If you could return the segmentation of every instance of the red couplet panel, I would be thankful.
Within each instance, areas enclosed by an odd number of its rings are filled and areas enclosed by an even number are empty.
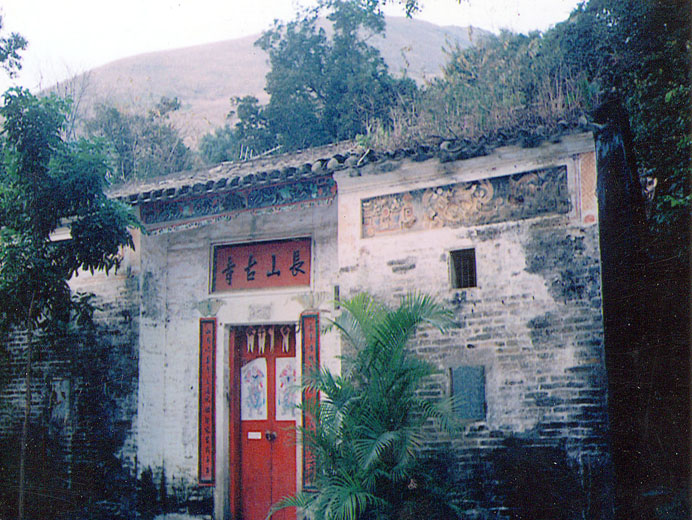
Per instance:
[[[231,410],[238,410],[232,420],[232,432],[231,449],[239,452],[231,455],[231,462],[238,464],[239,471],[235,475],[238,480],[237,485],[231,484],[232,506],[234,516],[246,520],[264,520],[273,504],[285,496],[294,494],[296,490],[296,442],[295,427],[299,412],[296,406],[299,394],[296,378],[296,358],[295,327],[291,325],[271,325],[267,326],[238,327],[233,330],[232,346],[235,350],[237,365],[235,372],[236,384],[231,386],[238,392],[237,406],[232,405]],[[275,520],[294,520],[297,516],[294,508],[282,510],[271,516]],[[238,433],[233,443],[233,430]]]
[[[214,485],[215,471],[215,395],[215,356],[216,334],[216,322],[215,318],[205,319],[200,319],[200,352],[199,375],[199,416],[198,420],[199,428],[199,451],[198,458],[199,462],[198,475],[200,485]]]
[[[307,374],[319,366],[319,313],[307,312],[301,315],[302,352],[303,370],[303,374]],[[303,485],[304,489],[308,490],[312,488],[315,461],[313,456],[308,449],[303,449]],[[319,399],[319,395],[315,392],[310,390],[304,390],[303,399],[306,411]],[[306,429],[310,429],[314,427],[314,422],[308,411],[303,413],[303,424]]]

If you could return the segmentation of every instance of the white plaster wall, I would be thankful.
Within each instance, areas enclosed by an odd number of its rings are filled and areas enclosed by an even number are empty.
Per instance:
[[[166,443],[165,433],[161,427],[165,421],[165,392],[166,374],[164,369],[166,361],[167,331],[166,324],[167,264],[166,257],[168,237],[164,236],[149,237],[143,236],[141,242],[141,280],[142,302],[140,316],[139,363],[138,418],[137,424],[138,444],[138,458],[140,470],[149,467],[153,469],[162,467],[164,450]]]
[[[142,242],[142,298],[139,409],[139,467],[165,468],[168,483],[180,481],[194,485],[197,479],[198,455],[198,384],[200,303],[212,301],[217,320],[216,381],[216,515],[223,515],[228,493],[228,332],[230,326],[257,323],[298,323],[301,311],[319,307],[322,322],[330,315],[336,272],[336,202],[328,206],[293,210],[267,215],[241,215],[232,221],[216,223],[190,230],[145,237]],[[311,288],[261,289],[241,292],[209,293],[209,283],[212,245],[247,242],[312,236],[312,265]],[[332,335],[322,337],[320,354],[322,362],[338,369],[338,344]]]
[[[439,386],[448,390],[447,369],[462,364],[485,365],[487,414],[482,426],[486,430],[522,433],[546,427],[562,428],[557,434],[576,439],[575,431],[586,437],[599,428],[581,421],[578,403],[599,408],[599,422],[605,417],[605,392],[600,284],[600,264],[595,197],[595,172],[592,162],[594,144],[590,134],[568,138],[556,145],[546,144],[537,149],[504,148],[490,156],[442,164],[435,160],[375,165],[360,171],[346,170],[336,175],[339,191],[339,283],[344,297],[366,290],[393,304],[408,291],[423,291],[456,308],[460,328],[444,336],[424,333],[414,349],[440,368]],[[362,237],[361,201],[370,197],[512,174],[566,164],[571,205],[569,214],[541,216],[524,220],[477,226],[408,231]],[[478,286],[463,290],[451,288],[448,251],[475,247]],[[582,295],[568,300],[556,290],[569,263],[574,262],[575,277],[586,285]],[[541,259],[565,253],[565,266]],[[539,321],[545,320],[547,339],[537,338]],[[567,247],[577,241],[582,249],[572,256]]]

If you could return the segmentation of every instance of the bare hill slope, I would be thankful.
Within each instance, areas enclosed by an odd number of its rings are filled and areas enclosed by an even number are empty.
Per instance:
[[[119,60],[92,70],[72,81],[81,82],[85,89],[80,106],[83,114],[88,114],[95,104],[107,100],[123,108],[141,109],[150,107],[163,96],[176,97],[182,102],[182,109],[175,116],[176,125],[180,127],[186,139],[191,145],[203,134],[223,125],[230,106],[229,99],[234,96],[254,95],[262,101],[268,100],[264,90],[265,76],[269,69],[266,54],[254,45],[259,35],[191,47],[139,55]],[[396,75],[406,74],[420,82],[439,74],[446,58],[444,50],[459,45],[464,48],[485,34],[482,30],[460,27],[441,27],[424,21],[401,18],[387,18],[386,37],[374,37],[371,43],[379,48],[392,73]]]

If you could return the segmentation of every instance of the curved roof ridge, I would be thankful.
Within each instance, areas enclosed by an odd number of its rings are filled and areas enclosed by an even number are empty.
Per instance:
[[[108,196],[133,204],[164,199],[172,199],[192,193],[206,193],[250,186],[278,184],[293,180],[324,176],[345,168],[360,168],[368,163],[409,158],[414,161],[423,161],[436,157],[442,162],[458,161],[489,155],[497,148],[512,145],[528,148],[537,147],[544,143],[559,143],[563,137],[592,130],[589,125],[580,124],[574,127],[565,127],[561,131],[549,136],[533,133],[510,136],[500,133],[494,136],[472,140],[463,138],[451,139],[438,139],[430,144],[414,143],[410,146],[387,151],[365,148],[353,141],[346,141],[278,155],[265,156],[237,162],[226,162],[199,169],[175,173],[167,176],[119,185],[108,190]]]

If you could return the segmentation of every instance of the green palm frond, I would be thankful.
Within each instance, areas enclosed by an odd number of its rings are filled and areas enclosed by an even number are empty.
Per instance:
[[[386,502],[380,497],[366,489],[354,478],[344,473],[340,473],[329,480],[330,486],[324,490],[319,500],[320,504],[318,512],[324,514],[323,518],[333,520],[354,520],[370,508],[383,508],[387,506]]]
[[[304,375],[304,389],[319,393],[321,399],[305,402],[301,407],[305,416],[309,417],[312,427],[299,428],[299,439],[315,458],[317,470],[313,480],[317,493],[303,493],[284,499],[275,505],[274,511],[284,507],[298,507],[310,513],[315,520],[359,520],[392,519],[407,499],[407,485],[414,472],[431,418],[445,430],[452,431],[451,407],[445,399],[432,400],[419,393],[424,380],[437,371],[433,366],[413,355],[406,347],[421,326],[431,326],[443,331],[453,326],[452,314],[428,295],[414,294],[404,297],[396,308],[391,309],[365,293],[340,303],[344,310],[330,325],[340,332],[343,342],[352,349],[352,356],[343,364],[343,375],[335,375],[325,368]]]
[[[330,325],[337,328],[346,342],[357,351],[364,349],[367,345],[372,334],[372,330],[382,318],[386,312],[386,307],[376,301],[371,297],[365,293],[361,293],[353,298],[342,302],[340,304],[344,310],[336,319],[330,321]]]
[[[450,397],[443,397],[436,401],[432,401],[420,398],[416,398],[416,402],[415,406],[420,412],[422,417],[427,418],[434,419],[440,428],[446,432],[451,434],[459,432],[459,424],[454,415],[453,411],[456,400],[454,396]]]
[[[377,464],[381,464],[383,455],[387,451],[393,450],[400,440],[400,433],[397,431],[386,431],[373,438],[369,437],[360,438],[354,441],[354,450],[363,469],[367,470]]]
[[[309,510],[315,502],[317,498],[316,493],[301,492],[294,495],[284,497],[274,504],[267,515],[266,519],[269,519],[273,514],[279,510],[291,507],[295,507],[300,509]]]

